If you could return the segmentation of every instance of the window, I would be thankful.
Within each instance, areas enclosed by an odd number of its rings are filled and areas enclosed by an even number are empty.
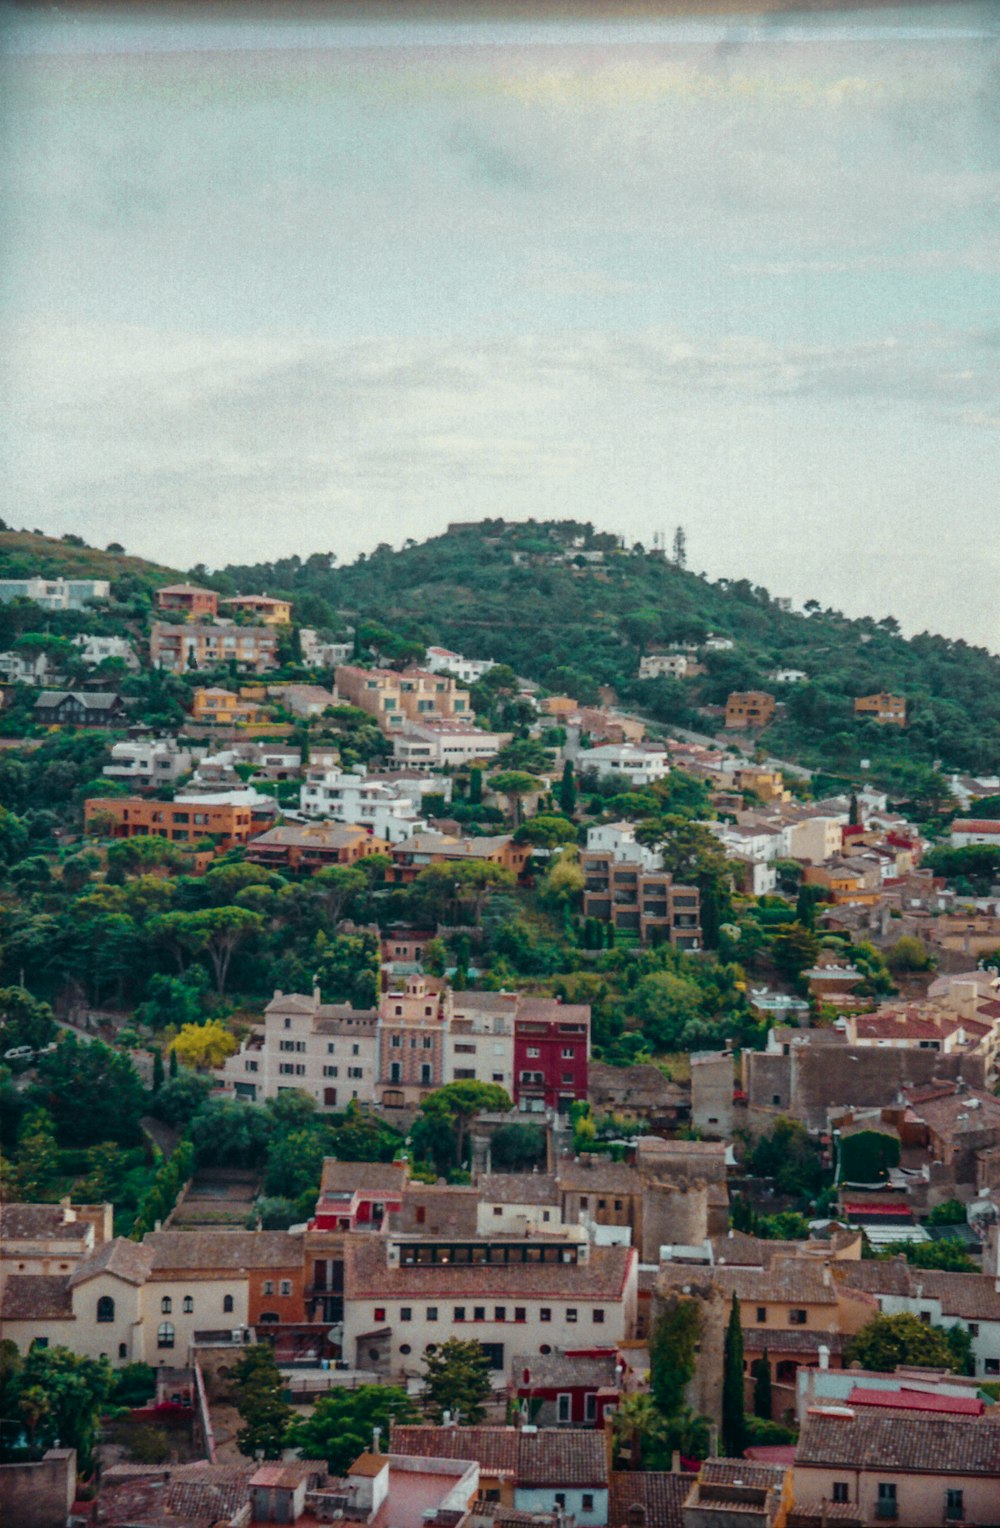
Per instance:
[[[984,1372],[989,1375],[1000,1375],[1000,1359],[985,1358],[984,1363]]]
[[[565,1509],[566,1503],[566,1494],[563,1492],[556,1492],[554,1495],[554,1501],[557,1507]]]
[[[435,1306],[426,1308],[426,1320],[429,1322],[436,1322],[438,1319],[438,1308]]]
[[[430,1084],[432,1080],[432,1068],[430,1064],[425,1063],[421,1065],[421,1084]]]
[[[473,1307],[473,1320],[478,1322],[480,1321],[484,1321],[486,1316],[485,1307]]]
[[[226,1294],[223,1299],[223,1312],[229,1314],[234,1312],[234,1300],[232,1295]]]
[[[498,1217],[502,1215],[503,1211],[502,1206],[493,1206],[493,1215]]]
[[[614,1202],[614,1207],[616,1212],[621,1212],[623,1207],[623,1201],[616,1199]]]
[[[384,1307],[375,1307],[373,1315],[373,1319],[377,1322],[381,1323],[385,1322],[386,1316],[386,1311]]]
[[[327,1053],[331,1055],[335,1054],[335,1042],[327,1042]]]
[[[115,1307],[113,1298],[109,1296],[101,1296],[97,1302],[97,1306],[96,1319],[98,1323],[110,1323],[114,1321],[115,1317]]]
[[[168,1322],[162,1322],[158,1328],[157,1335],[157,1347],[161,1349],[170,1349],[174,1348],[175,1332],[173,1325]]]
[[[183,1298],[183,1312],[189,1314],[193,1313],[193,1298],[190,1294]]]
[[[592,1511],[594,1507],[594,1495],[591,1493],[583,1493],[582,1498],[582,1509],[585,1511]]]
[[[876,1506],[876,1519],[894,1519],[897,1515],[898,1509],[896,1491],[896,1484],[892,1482],[879,1482],[878,1487]]]
[[[335,1078],[339,1076],[338,1066],[334,1065],[324,1065],[323,1070],[323,1076]]]
[[[465,1306],[456,1306],[453,1310],[453,1319],[456,1323],[465,1321]]]
[[[274,1280],[264,1280],[262,1286],[262,1293],[265,1295],[273,1295],[274,1291]]]
[[[592,1423],[596,1420],[596,1393],[591,1392],[586,1394],[584,1399],[585,1415],[585,1421]]]
[[[408,1322],[412,1320],[412,1307],[401,1307],[400,1312],[400,1320],[403,1322]]]
[[[127,1359],[128,1355],[128,1350],[127,1343],[121,1342],[118,1346],[118,1355],[119,1359]]]
[[[172,1299],[168,1296],[164,1296],[161,1300],[161,1314],[170,1314],[172,1311]]]
[[[539,1313],[540,1322],[551,1322],[552,1316],[551,1308],[541,1307]]]
[[[408,1356],[412,1352],[412,1348],[410,1344],[404,1344],[406,1343],[400,1345],[400,1351],[401,1355]]]
[[[832,1488],[832,1499],[834,1503],[847,1503],[849,1499],[847,1482],[834,1482]]]
[[[757,1307],[756,1312],[756,1320],[758,1324],[766,1323],[767,1313],[766,1307]]]
[[[49,1348],[49,1338],[46,1336],[40,1336],[33,1339],[30,1346],[32,1350],[37,1349],[43,1350]]]
[[[971,1337],[978,1337],[980,1329],[978,1322],[968,1322],[968,1332]]]
[[[279,1283],[279,1294],[282,1296],[290,1296],[292,1292],[292,1282],[289,1280],[281,1280]]]
[[[577,1319],[577,1308],[567,1308],[565,1315],[567,1323],[576,1323]]]
[[[528,1058],[538,1058],[540,1055],[540,1049],[537,1047],[527,1047],[527,1054]]]
[[[599,1211],[606,1209],[607,1201],[603,1198],[599,1198],[597,1202],[597,1207]]]
[[[506,1321],[506,1306],[496,1306],[494,1310],[494,1320],[498,1322],[502,1322]]]
[[[808,1320],[808,1314],[807,1310],[799,1308],[794,1308],[789,1310],[789,1323],[795,1325],[806,1325]]]
[[[572,1047],[562,1048],[562,1059],[575,1059],[575,1049]]]
[[[560,1423],[568,1423],[572,1421],[572,1395],[569,1393],[561,1393],[557,1395],[557,1421]]]
[[[524,1323],[526,1320],[526,1308],[522,1307],[514,1307],[514,1321],[518,1323]]]
[[[603,1324],[605,1315],[603,1308],[594,1308],[592,1315],[593,1324]]]
[[[964,1520],[964,1503],[963,1490],[959,1488],[950,1488],[946,1490],[945,1511],[945,1517],[948,1522],[960,1521]]]

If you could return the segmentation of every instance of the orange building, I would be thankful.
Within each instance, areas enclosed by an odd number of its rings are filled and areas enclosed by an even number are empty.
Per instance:
[[[854,713],[856,717],[869,718],[883,725],[906,726],[906,698],[885,692],[881,692],[867,696],[859,697],[854,700]]]
[[[220,687],[206,687],[196,689],[193,696],[191,717],[193,721],[204,724],[231,726],[241,726],[265,724],[271,718],[268,709],[254,702]]]
[[[211,838],[219,850],[226,850],[248,842],[255,832],[251,807],[226,804],[212,805],[202,802],[165,802],[138,797],[108,798],[89,798],[85,803],[85,831],[100,831],[104,836],[119,839],[156,835],[174,842],[192,844]]]
[[[335,670],[336,690],[341,699],[370,713],[385,733],[402,730],[406,722],[430,722],[452,720],[473,720],[468,691],[459,687],[449,675],[408,668],[401,673],[383,669],[367,669],[345,664]]]
[[[514,842],[511,835],[496,835],[477,838],[463,838],[432,832],[414,834],[391,849],[393,863],[385,875],[388,883],[409,884],[430,864],[476,861],[493,863],[521,877],[531,856],[531,846]]]
[[[291,620],[292,607],[290,602],[262,595],[247,595],[225,599],[222,603],[234,611],[242,611],[257,618],[265,625],[289,625]]]
[[[362,826],[323,821],[305,824],[291,823],[275,827],[256,838],[248,852],[248,859],[257,864],[294,869],[317,869],[330,864],[350,865],[373,854],[390,854],[389,842],[373,836]]]
[[[735,729],[762,728],[768,724],[774,715],[776,703],[774,696],[766,692],[749,691],[751,692],[732,692],[727,699],[726,708],[725,727]]]
[[[203,616],[214,617],[218,611],[218,594],[214,591],[187,584],[175,584],[161,587],[156,593],[157,607],[162,610],[182,612],[190,619],[196,619]]]

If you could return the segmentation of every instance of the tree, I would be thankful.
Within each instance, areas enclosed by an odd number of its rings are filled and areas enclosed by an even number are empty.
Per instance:
[[[877,1130],[862,1130],[840,1138],[838,1181],[857,1184],[872,1184],[887,1179],[890,1169],[898,1165],[901,1153],[900,1141],[896,1135]]]
[[[210,1099],[192,1118],[189,1132],[199,1162],[220,1166],[252,1167],[261,1165],[265,1160],[272,1131],[272,1122],[266,1111],[249,1102],[233,1099]]]
[[[735,1458],[742,1457],[745,1439],[743,1352],[743,1338],[739,1302],[734,1292],[732,1299],[730,1315],[725,1338],[722,1407],[722,1427],[723,1447],[725,1456]]]
[[[676,528],[673,540],[673,561],[678,568],[682,569],[686,568],[687,561],[686,542],[686,530],[680,525]]]
[[[368,878],[362,870],[355,867],[336,865],[323,868],[312,877],[309,887],[310,892],[322,910],[324,919],[328,927],[334,928],[340,920],[345,904],[354,897],[364,894],[368,888]]]
[[[941,1330],[926,1324],[910,1313],[889,1316],[881,1314],[874,1317],[850,1340],[845,1353],[845,1363],[859,1362],[862,1368],[878,1372],[893,1372],[900,1364],[943,1368],[955,1370],[958,1365],[955,1355]]]
[[[977,1265],[970,1257],[963,1241],[956,1237],[947,1237],[936,1241],[922,1242],[910,1241],[894,1245],[893,1252],[903,1254],[908,1262],[920,1267],[939,1270],[959,1272],[977,1272]]]
[[[558,795],[560,809],[568,818],[572,819],[576,811],[577,799],[577,791],[575,777],[572,763],[568,758],[564,763]]]
[[[48,1003],[36,1000],[25,988],[19,986],[0,989],[0,1032],[3,1038],[3,1049],[26,1045],[34,1049],[39,1049],[50,1042],[56,1033],[52,1010]]]
[[[76,1035],[63,1033],[60,1037],[56,1051],[39,1059],[37,1094],[52,1116],[60,1147],[90,1146],[109,1138],[128,1146],[140,1139],[139,1122],[145,1107],[145,1094],[141,1080],[130,1058],[99,1041],[81,1042]]]
[[[523,771],[511,769],[499,772],[489,778],[489,786],[495,792],[504,796],[513,803],[513,815],[516,827],[521,821],[521,801],[524,796],[539,791],[542,787],[542,782],[535,776]]]
[[[36,1444],[46,1448],[53,1447],[57,1438],[61,1446],[76,1449],[81,1473],[89,1473],[93,1462],[93,1448],[99,1416],[114,1387],[114,1374],[106,1358],[95,1360],[80,1356],[64,1347],[41,1348],[36,1345],[30,1351],[20,1372],[19,1395],[32,1394],[28,1409],[34,1420]],[[39,1403],[35,1391],[45,1397],[45,1405]]]
[[[183,976],[192,960],[200,954],[207,954],[215,975],[217,992],[223,995],[232,957],[238,947],[253,935],[261,935],[265,926],[260,915],[238,906],[221,906],[192,912],[174,911],[152,919],[147,927],[150,935],[171,950],[178,962],[179,972]]]
[[[477,1114],[485,1111],[507,1113],[513,1108],[512,1101],[504,1088],[498,1084],[482,1082],[470,1079],[449,1083],[429,1095],[421,1105],[421,1114],[427,1118],[442,1124],[453,1134],[455,1158],[460,1166],[463,1161],[467,1127]]]
[[[669,1468],[670,1462],[666,1420],[658,1408],[652,1395],[645,1393],[632,1393],[621,1398],[612,1418],[612,1430],[616,1461],[619,1466],[626,1462],[630,1470],[648,1469],[655,1470]]]
[[[490,1144],[490,1154],[493,1167],[495,1171],[524,1172],[545,1159],[545,1135],[538,1126],[513,1124],[502,1127],[492,1133]]]
[[[762,1356],[754,1361],[750,1371],[754,1377],[753,1407],[755,1416],[770,1421],[772,1414],[772,1394],[771,1369],[768,1351],[765,1345]]]
[[[576,844],[578,835],[575,825],[564,817],[553,814],[540,814],[523,822],[515,831],[514,838],[517,843],[528,843],[552,850],[567,844]]]
[[[475,1425],[484,1421],[486,1415],[484,1403],[491,1393],[490,1359],[480,1344],[473,1340],[449,1339],[433,1353],[424,1355],[425,1385],[424,1395],[433,1418],[439,1425],[446,1410],[466,1425]]]
[[[51,1115],[45,1109],[37,1108],[26,1115],[22,1124],[18,1143],[17,1196],[28,1203],[46,1198],[56,1179],[59,1168],[59,1154]]]
[[[244,1425],[237,1433],[237,1444],[241,1453],[252,1458],[262,1454],[265,1459],[279,1459],[282,1455],[286,1435],[294,1413],[284,1398],[285,1386],[277,1366],[272,1348],[266,1344],[257,1344],[243,1351],[233,1366],[230,1393]]]
[[[310,1417],[292,1424],[288,1434],[288,1445],[300,1450],[304,1458],[325,1459],[331,1474],[342,1477],[357,1457],[372,1447],[373,1427],[380,1427],[383,1447],[387,1449],[389,1434],[394,1421],[404,1425],[420,1421],[420,1413],[404,1389],[396,1386],[363,1385],[353,1390],[336,1390],[318,1399]]]
[[[814,965],[819,953],[819,939],[811,929],[797,921],[786,925],[775,935],[771,947],[771,957],[777,969],[787,976],[795,977]]]
[[[682,1410],[686,1391],[695,1371],[697,1348],[701,1333],[701,1316],[696,1300],[672,1295],[659,1309],[653,1321],[649,1339],[650,1371],[650,1387],[658,1409],[665,1418],[673,1417]]]
[[[892,972],[921,971],[929,970],[933,963],[933,958],[923,940],[916,936],[908,936],[904,935],[885,950],[885,960],[888,967]]]
[[[165,1079],[165,1072],[162,1051],[159,1049],[154,1050],[152,1092],[157,1093],[162,1089]]]
[[[265,1180],[265,1190],[270,1195],[295,1199],[308,1190],[318,1193],[325,1152],[323,1138],[316,1130],[300,1129],[285,1133],[278,1133],[269,1150]]]
[[[152,1115],[174,1127],[183,1128],[206,1102],[212,1085],[211,1079],[186,1070],[182,1073],[172,1071],[170,1078],[158,1091],[150,1107]],[[171,1069],[173,1069],[177,1059],[175,1051],[170,1050]]]
[[[220,1020],[215,1019],[202,1024],[185,1024],[170,1044],[171,1051],[175,1052],[184,1066],[199,1070],[205,1070],[221,1066],[228,1056],[232,1055],[240,1048],[235,1038]]]
[[[478,926],[481,921],[483,907],[490,890],[513,887],[516,881],[512,872],[493,862],[481,860],[438,863],[427,866],[418,874],[413,887],[419,900],[425,903],[427,911],[442,921],[449,911],[459,912],[463,902],[471,905],[474,923]]]

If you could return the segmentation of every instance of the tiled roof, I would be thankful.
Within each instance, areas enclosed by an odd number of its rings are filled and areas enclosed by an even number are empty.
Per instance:
[[[920,1390],[904,1386],[897,1390],[875,1389],[855,1385],[847,1398],[847,1404],[853,1407],[871,1406],[884,1409],[978,1416],[984,1412],[985,1404],[981,1398],[975,1395],[957,1396],[935,1391]]]
[[[0,1315],[6,1320],[71,1319],[73,1314],[68,1275],[14,1274],[8,1277],[4,1291]]]
[[[796,1453],[796,1466],[805,1465],[912,1471],[931,1474],[977,1474],[1000,1481],[1000,1422],[991,1419],[988,1412],[981,1418],[930,1417],[911,1412],[888,1414],[866,1409],[863,1413],[834,1415],[808,1412],[803,1424]]]
[[[821,1345],[827,1347],[832,1354],[840,1354],[847,1340],[839,1332],[799,1327],[786,1329],[769,1329],[765,1327],[745,1326],[744,1331],[744,1348],[747,1353],[762,1353],[766,1347],[769,1355],[784,1353],[802,1354],[807,1353],[817,1353]]]
[[[118,1237],[104,1244],[91,1256],[87,1258],[75,1269],[70,1277],[70,1286],[74,1287],[102,1273],[110,1273],[130,1283],[141,1284],[148,1278],[153,1262],[152,1250],[147,1246],[122,1237]]]
[[[183,1271],[187,1277],[210,1278],[218,1272],[241,1272],[251,1268],[282,1267],[302,1263],[301,1238],[282,1231],[207,1231],[169,1231],[148,1233],[142,1244],[153,1252],[151,1272],[154,1278],[175,1271]]]
[[[849,1502],[833,1502],[828,1497],[812,1501],[796,1502],[787,1519],[788,1528],[821,1528],[825,1528],[829,1525],[843,1524],[845,1528],[862,1528],[863,1520],[860,1507]]]
[[[249,1480],[256,1467],[253,1462],[237,1465],[201,1463],[155,1467],[113,1466],[104,1472],[101,1496],[101,1522],[113,1525],[176,1525],[180,1528],[209,1528],[218,1523],[227,1523],[247,1507],[249,1500]]]
[[[704,1486],[732,1486],[738,1484],[754,1489],[782,1488],[786,1472],[783,1466],[731,1458],[710,1458],[703,1463],[699,1476],[700,1483]]]
[[[422,1298],[437,1295],[443,1298],[512,1298],[519,1296],[536,1298],[621,1300],[634,1252],[625,1246],[591,1247],[588,1262],[570,1263],[410,1264],[398,1267],[387,1266],[387,1247],[381,1239],[366,1238],[360,1244],[347,1246],[345,1261],[345,1295],[349,1298]]]
[[[868,1260],[837,1265],[837,1277],[845,1286],[879,1295],[941,1302],[942,1314],[969,1320],[1000,1321],[1000,1293],[995,1289],[993,1279],[986,1274],[952,1272],[918,1268],[909,1264],[900,1256],[887,1260]]]
[[[408,1178],[408,1166],[404,1163],[360,1162],[342,1162],[328,1157],[324,1160],[321,1181],[321,1193],[345,1193],[383,1191],[402,1192]]]
[[[553,1205],[559,1204],[559,1190],[555,1178],[545,1174],[524,1173],[516,1174],[495,1173],[480,1177],[478,1184],[479,1198],[483,1203]]]
[[[520,1389],[528,1385],[535,1389],[580,1386],[596,1388],[617,1386],[617,1353],[595,1356],[557,1352],[550,1354],[518,1354],[511,1359],[510,1371],[514,1385]],[[530,1377],[527,1382],[524,1377],[526,1370]]]
[[[955,819],[951,825],[951,833],[966,833],[970,832],[1000,835],[1000,820],[992,819]]]
[[[592,1096],[598,1102],[616,1101],[624,1107],[655,1107],[659,1105],[675,1105],[689,1100],[689,1090],[669,1081],[654,1064],[638,1064],[627,1067],[619,1067],[600,1062],[591,1063],[589,1071],[589,1089]]]
[[[412,1425],[393,1425],[390,1443],[391,1453],[422,1457],[446,1458],[479,1462],[482,1472],[491,1475],[504,1475],[514,1478],[517,1468],[518,1430],[512,1427],[500,1426],[445,1427]]]
[[[91,1228],[90,1223],[84,1220],[65,1221],[63,1206],[55,1204],[10,1203],[0,1207],[0,1239],[5,1243],[16,1240],[34,1241],[44,1239],[71,1240],[85,1240]]]
[[[605,1191],[624,1194],[641,1194],[644,1187],[643,1180],[635,1167],[625,1163],[617,1163],[604,1159],[584,1156],[579,1162],[560,1161],[557,1165],[557,1178],[559,1187],[562,1192],[588,1193]]]
[[[710,1278],[728,1295],[735,1293],[740,1300],[751,1301],[764,1306],[778,1304],[819,1305],[836,1305],[838,1297],[834,1285],[824,1282],[823,1271],[812,1259],[792,1257],[774,1260],[764,1271],[751,1267],[715,1266],[710,1270]],[[686,1265],[666,1263],[661,1272],[665,1282],[673,1285],[690,1283],[697,1271]]]
[[[608,1528],[629,1528],[629,1509],[642,1507],[643,1511],[643,1528],[684,1528],[683,1503],[696,1477],[690,1474],[653,1471],[624,1472],[612,1471],[610,1478]]]
[[[541,1429],[536,1432],[521,1431],[519,1438],[517,1473],[517,1485],[527,1487],[602,1487],[608,1484],[607,1452],[603,1435],[592,1429]]]

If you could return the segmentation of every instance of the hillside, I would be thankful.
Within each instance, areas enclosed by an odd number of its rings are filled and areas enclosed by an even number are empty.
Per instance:
[[[104,551],[84,545],[78,538],[54,538],[39,532],[4,530],[0,532],[0,578],[49,577],[89,577],[110,579],[114,582],[131,580],[151,588],[173,581],[180,576],[175,570],[111,549]]]
[[[507,524],[486,521],[396,551],[384,546],[348,567],[336,568],[334,554],[222,570],[219,586],[292,595],[301,619],[325,626],[385,626],[400,639],[443,643],[473,656],[492,657],[556,690],[592,701],[603,684],[663,722],[716,728],[719,721],[701,708],[721,705],[731,689],[765,688],[786,704],[762,739],[766,747],[829,769],[856,772],[863,757],[872,761],[873,773],[913,786],[912,765],[994,772],[1000,763],[1000,659],[961,641],[925,634],[906,641],[891,621],[853,620],[811,602],[808,615],[790,612],[747,581],[713,583],[641,548],[620,549],[614,537],[573,522]],[[708,672],[693,681],[636,681],[640,652],[682,641],[701,643],[710,632],[733,639],[733,650],[701,653]],[[905,732],[854,720],[851,698],[881,689],[906,695],[910,722]],[[768,677],[778,667],[803,670],[809,682],[782,686]]]

